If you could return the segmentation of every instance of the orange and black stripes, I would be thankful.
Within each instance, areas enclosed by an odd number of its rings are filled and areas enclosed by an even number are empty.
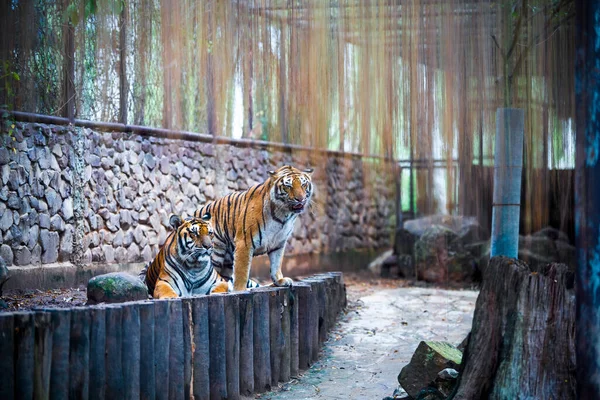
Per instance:
[[[242,290],[248,278],[251,260],[254,255],[268,254],[271,262],[271,276],[275,284],[279,286],[289,284],[290,280],[281,275],[280,267],[285,245],[292,231],[293,224],[298,214],[302,213],[309,204],[313,188],[310,174],[313,170],[301,171],[290,166],[284,166],[275,171],[271,171],[268,179],[244,191],[233,192],[197,210],[195,214],[196,217],[208,212],[213,216],[213,224],[215,229],[214,250],[212,256],[213,266],[221,271],[221,275],[234,278],[234,290]]]

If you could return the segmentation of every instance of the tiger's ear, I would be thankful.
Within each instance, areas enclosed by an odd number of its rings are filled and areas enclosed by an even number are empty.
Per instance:
[[[313,168],[307,168],[302,171],[308,174],[312,174],[314,170]]]
[[[271,176],[275,176],[276,175],[276,171],[271,170],[269,172],[268,170],[268,174]]]
[[[207,212],[200,218],[204,221],[209,221],[211,218],[211,214],[208,212]]]
[[[182,219],[179,215],[173,214],[170,217],[169,222],[171,227],[175,230],[184,223]]]

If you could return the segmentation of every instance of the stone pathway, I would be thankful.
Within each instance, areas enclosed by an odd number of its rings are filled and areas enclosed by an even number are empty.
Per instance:
[[[444,290],[432,288],[381,288],[376,286],[362,294],[349,292],[350,303],[346,314],[330,335],[319,361],[300,378],[283,385],[277,391],[255,396],[264,399],[381,399],[392,394],[397,385],[397,376],[404,365],[408,363],[419,342],[423,340],[447,341],[454,344],[460,343],[471,329],[472,317],[478,292],[470,290]]]

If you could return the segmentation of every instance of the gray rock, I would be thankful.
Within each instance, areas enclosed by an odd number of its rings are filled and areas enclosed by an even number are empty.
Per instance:
[[[113,246],[112,246],[108,244],[104,244],[106,245],[102,245],[102,250],[104,254],[104,258],[107,263],[114,263],[115,259],[115,252]]]
[[[67,226],[62,236],[60,243],[60,247],[59,258],[61,261],[65,261],[69,260],[73,252],[73,232],[74,230],[72,226]]]
[[[12,265],[13,263],[13,252],[11,248],[11,247],[6,244],[2,244],[1,246],[0,244],[0,258],[4,260],[4,262],[8,265]]]
[[[6,264],[5,260],[1,257],[0,258],[0,296],[2,296],[2,288],[4,284],[9,278],[9,271]]]
[[[415,219],[404,222],[404,228],[416,236],[419,237],[429,228],[434,225],[442,225],[457,234],[464,227],[472,225],[477,225],[477,219],[475,217],[440,215],[434,215]]]
[[[122,210],[119,212],[120,216],[120,227],[123,229],[127,229],[131,226],[132,222],[131,214],[129,210]]]
[[[476,263],[474,258],[462,245],[456,233],[442,225],[433,225],[427,229],[415,243],[414,258],[418,278],[429,282],[440,283],[448,280],[458,282],[468,281],[474,278],[476,270]]]
[[[49,229],[51,225],[51,220],[48,214],[42,213],[40,213],[39,216],[39,224],[40,228]]]
[[[137,244],[133,243],[129,246],[128,250],[128,254],[127,261],[131,263],[141,261],[140,258],[140,250]]]
[[[55,190],[51,188],[46,189],[45,197],[50,213],[50,215],[53,215],[57,213],[60,209],[62,205],[62,200]]]
[[[12,225],[4,236],[3,242],[8,243],[6,244],[11,244],[13,247],[17,245],[24,244],[22,240],[23,236],[21,229],[16,225]]]
[[[45,229],[40,231],[40,236],[42,248],[41,262],[45,264],[50,263],[56,262],[58,258],[59,240],[59,234],[56,232],[51,232]]]
[[[154,169],[156,165],[156,161],[154,156],[151,154],[146,154],[144,157],[144,165],[148,167],[150,169]]]
[[[15,210],[19,210],[21,207],[21,200],[16,192],[9,192],[8,199],[8,207]]]
[[[153,258],[152,251],[150,247],[151,246],[145,245],[141,253],[141,257],[143,261],[148,262],[152,260]]]
[[[31,264],[38,264],[41,262],[41,258],[42,250],[40,245],[38,244],[36,244],[31,251]]]
[[[88,304],[109,303],[117,303],[131,301],[144,300],[148,298],[148,292],[144,283],[135,276],[126,273],[118,272],[95,276],[88,283],[87,290],[88,300]]]
[[[9,150],[4,147],[0,147],[0,165],[4,165],[9,163],[10,161],[10,155],[8,151]]]
[[[66,198],[63,202],[61,211],[65,220],[68,221],[73,217],[73,199],[69,197],[70,198]]]
[[[31,250],[34,248],[38,241],[39,237],[39,225],[34,225],[29,229],[28,236],[27,247]]]
[[[110,231],[115,232],[119,230],[120,228],[119,214],[111,214],[106,222],[106,226]]]
[[[50,157],[53,157],[50,151],[47,147],[43,147],[38,149],[37,153],[38,159],[38,164],[41,169],[44,170],[51,168],[51,162]]]
[[[398,382],[411,397],[416,398],[420,391],[436,380],[439,372],[446,368],[458,368],[462,361],[462,354],[457,348],[450,344],[445,342],[421,341],[413,355],[409,364],[403,367],[398,377]]]
[[[10,175],[11,169],[9,165],[3,165],[1,171],[0,176],[3,185],[8,185],[8,181],[10,180]]]
[[[134,240],[133,233],[132,231],[127,231],[123,237],[123,246],[128,247],[132,244]]]
[[[438,378],[442,379],[443,380],[453,380],[457,379],[459,374],[457,370],[452,368],[446,368],[444,369],[438,373]]]
[[[110,170],[114,165],[115,164],[111,158],[106,157],[102,157],[101,161],[101,165],[104,170]]]
[[[59,144],[55,144],[52,149],[52,153],[56,156],[58,157],[62,157],[63,155],[63,153],[60,145]]]
[[[64,221],[61,217],[61,216],[57,214],[50,218],[50,227],[51,229],[59,232],[63,232],[65,229],[66,225]]]
[[[87,163],[93,167],[96,168],[101,166],[101,158],[94,154],[91,154],[86,157],[86,159]]]
[[[414,244],[417,238],[409,231],[405,229],[399,229],[395,231],[394,246],[394,254],[399,255],[413,255]]]
[[[14,264],[17,265],[21,266],[28,265],[31,263],[31,253],[29,249],[25,246],[20,246],[15,250],[14,255]]]
[[[3,213],[2,217],[0,217],[0,230],[5,231],[6,231],[12,226],[13,222],[13,216],[12,211],[8,210]]]
[[[113,239],[113,245],[118,247],[122,245],[123,243],[123,241],[124,235],[122,230],[118,230],[120,231],[116,232],[115,236]]]
[[[115,255],[115,259],[117,263],[126,263],[127,261],[127,249],[124,247],[120,247],[116,249]]]

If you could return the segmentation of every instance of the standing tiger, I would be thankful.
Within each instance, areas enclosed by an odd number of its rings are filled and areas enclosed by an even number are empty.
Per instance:
[[[225,277],[233,277],[233,287],[235,291],[244,290],[248,280],[253,256],[267,253],[270,263],[270,276],[275,286],[292,286],[292,279],[282,276],[281,265],[287,240],[290,236],[297,216],[305,210],[309,203],[313,192],[312,169],[301,171],[287,164],[275,171],[270,171],[267,180],[244,191],[234,192],[204,206],[195,212],[196,217],[209,213],[213,216],[213,223],[215,231],[212,259],[214,267]]]
[[[174,230],[167,238],[154,260],[141,271],[140,276],[145,282],[150,293],[155,298],[169,298],[231,291],[231,284],[217,273],[213,267],[211,261],[213,229],[210,223],[210,213],[205,213],[199,218],[190,218],[183,220],[179,215],[171,215],[169,223]],[[256,287],[259,285],[252,281],[248,281],[248,287]]]

